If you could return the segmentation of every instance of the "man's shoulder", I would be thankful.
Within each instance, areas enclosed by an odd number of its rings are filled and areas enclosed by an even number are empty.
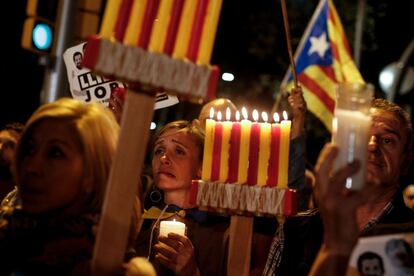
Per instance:
[[[319,231],[320,229],[321,233],[323,228],[322,224],[322,220],[318,209],[312,209],[304,211],[298,213],[297,215],[293,216],[287,218],[284,224],[285,231],[300,232],[308,230],[311,231]]]

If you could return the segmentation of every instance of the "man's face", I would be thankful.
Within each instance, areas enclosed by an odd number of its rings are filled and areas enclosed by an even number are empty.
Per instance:
[[[404,198],[404,202],[408,208],[414,209],[414,185],[412,184],[408,186],[405,189],[403,194]]]
[[[4,131],[0,131],[0,167],[5,168],[9,170],[9,169],[14,157],[16,147],[18,140],[19,134],[13,130],[2,130]]]
[[[362,263],[362,271],[360,271],[362,275],[367,276],[379,276],[383,275],[382,267],[381,266],[380,261],[376,258],[372,258],[370,259],[365,259]]]
[[[78,54],[74,56],[74,60],[75,64],[78,69],[82,69],[82,55],[80,54]]]
[[[407,132],[404,125],[391,113],[380,109],[373,109],[373,123],[369,135],[368,156],[367,171],[369,180],[375,178],[379,180],[382,186],[393,187],[398,186],[401,173],[406,157],[405,148],[407,141]]]

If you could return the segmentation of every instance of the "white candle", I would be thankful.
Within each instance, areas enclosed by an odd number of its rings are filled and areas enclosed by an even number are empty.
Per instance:
[[[185,231],[186,227],[184,223],[178,221],[172,220],[174,221],[161,221],[160,224],[160,230],[159,235],[162,236],[168,236],[169,233],[175,233],[180,235],[185,236]]]
[[[336,171],[340,168],[355,160],[359,160],[361,165],[359,171],[352,176],[347,178],[346,183],[346,187],[349,189],[361,189],[365,184],[367,148],[369,136],[368,134],[371,124],[371,116],[365,114],[359,111],[354,111],[337,108],[335,111],[335,117],[333,123],[333,142],[339,146],[339,152],[334,165],[334,171]]]

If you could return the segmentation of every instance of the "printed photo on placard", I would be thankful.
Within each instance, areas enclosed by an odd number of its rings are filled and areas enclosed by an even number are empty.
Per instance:
[[[121,82],[94,74],[90,69],[82,67],[82,63],[86,42],[67,49],[63,55],[64,60],[66,67],[69,84],[72,97],[79,100],[87,103],[92,102],[100,102],[106,106],[108,106],[111,93],[117,87],[125,88],[128,86]],[[154,109],[158,109],[170,106],[178,103],[178,97],[169,95],[165,93],[158,93],[156,96],[156,101]]]
[[[397,234],[360,238],[351,256],[349,268],[347,275],[363,275],[370,276],[375,275],[382,276],[402,275],[400,276],[410,275],[414,275],[414,233],[404,233],[402,234]]]

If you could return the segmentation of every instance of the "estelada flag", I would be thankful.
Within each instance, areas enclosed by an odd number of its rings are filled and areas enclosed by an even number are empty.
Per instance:
[[[305,99],[309,110],[317,116],[324,124],[329,131],[331,131],[333,114],[335,105],[336,84],[342,82],[359,82],[363,83],[364,81],[353,61],[344,30],[337,12],[331,0],[321,0],[318,5],[308,25],[297,49],[295,55],[295,59],[298,81],[303,90]],[[289,68],[280,87],[285,90],[290,91],[293,86],[293,79]]]

